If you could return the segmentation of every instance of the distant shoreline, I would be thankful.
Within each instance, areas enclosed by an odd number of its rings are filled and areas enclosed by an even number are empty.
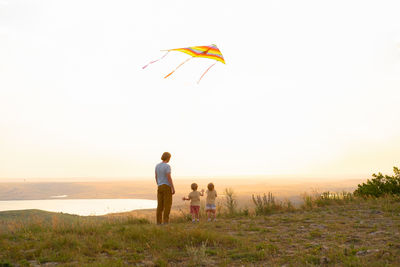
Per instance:
[[[15,200],[1,201],[0,212],[5,211],[28,210],[36,209],[50,212],[63,213],[82,216],[100,216],[115,213],[130,212],[135,210],[146,209],[154,209],[157,205],[157,200],[141,199],[45,199],[43,200]]]
[[[0,183],[0,200],[23,200],[56,199],[52,196],[67,196],[61,199],[148,199],[155,200],[157,187],[153,178],[148,180],[124,181],[105,181],[85,182],[79,181],[59,182],[24,182]],[[328,191],[339,192],[345,191],[349,192],[355,190],[358,184],[366,181],[366,179],[347,179],[325,180],[308,180],[262,179],[233,179],[229,180],[223,179],[178,179],[174,180],[176,192],[174,196],[174,203],[181,203],[180,198],[186,195],[190,192],[190,183],[197,182],[200,188],[206,188],[207,182],[214,182],[217,192],[222,194],[225,188],[232,188],[238,197],[250,199],[252,194],[261,194],[270,192],[279,198],[298,198],[302,193],[319,191],[318,192]]]

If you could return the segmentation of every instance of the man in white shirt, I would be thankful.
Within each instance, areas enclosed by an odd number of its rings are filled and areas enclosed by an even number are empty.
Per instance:
[[[161,223],[167,224],[169,221],[169,216],[172,204],[172,195],[175,194],[175,191],[171,175],[171,168],[168,163],[172,155],[168,152],[164,152],[161,158],[162,162],[156,165],[155,170],[155,179],[158,186],[157,195],[157,201],[158,201],[156,217],[157,217],[157,224],[163,224]]]

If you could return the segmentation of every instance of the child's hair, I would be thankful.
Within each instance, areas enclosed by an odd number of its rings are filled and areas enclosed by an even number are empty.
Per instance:
[[[209,191],[215,190],[214,189],[214,184],[213,183],[209,183],[207,187]]]
[[[197,190],[198,186],[196,183],[192,183],[191,186],[192,191],[193,190]]]

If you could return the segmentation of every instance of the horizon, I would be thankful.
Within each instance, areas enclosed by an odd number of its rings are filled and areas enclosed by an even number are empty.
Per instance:
[[[365,175],[323,176],[313,175],[304,176],[288,175],[252,175],[230,176],[182,176],[172,177],[174,181],[181,181],[202,180],[200,181],[209,180],[215,181],[224,180],[230,180],[234,183],[246,180],[250,184],[262,182],[273,182],[278,184],[284,182],[319,182],[343,181],[364,180],[372,178],[372,172],[368,177]],[[134,182],[142,182],[146,181],[153,182],[154,180],[154,176],[140,177],[46,177],[36,177],[0,178],[0,183],[11,183],[15,182],[38,183],[60,182],[64,183],[73,182]]]

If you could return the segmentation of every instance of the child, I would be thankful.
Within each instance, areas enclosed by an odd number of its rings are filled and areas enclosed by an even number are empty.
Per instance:
[[[190,193],[189,193],[188,197],[183,197],[183,200],[191,200],[190,207],[190,212],[192,216],[192,222],[195,222],[197,219],[197,222],[199,222],[199,218],[200,202],[200,196],[203,196],[204,194],[204,190],[203,188],[201,192],[197,191],[198,186],[196,183],[192,183],[191,185],[191,189],[194,190]]]
[[[215,198],[217,197],[217,193],[215,189],[214,190],[214,185],[213,183],[209,183],[207,187],[209,189],[205,192],[207,193],[206,206],[206,211],[208,219],[208,221],[211,221],[212,219],[213,216],[213,221],[216,221],[215,214],[216,216],[216,211]]]

